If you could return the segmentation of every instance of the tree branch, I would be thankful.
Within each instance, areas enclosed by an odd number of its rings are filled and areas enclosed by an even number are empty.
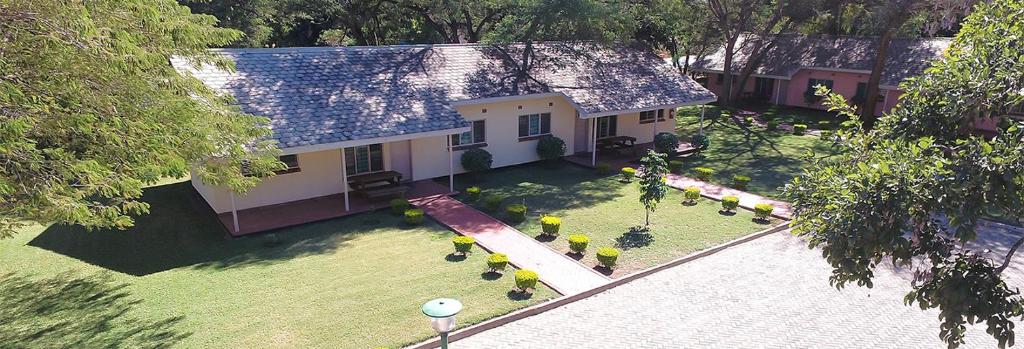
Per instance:
[[[998,274],[1007,268],[1012,258],[1016,251],[1024,242],[1024,238],[1020,238],[1014,243],[1004,258],[1003,264],[996,268],[995,272]]]

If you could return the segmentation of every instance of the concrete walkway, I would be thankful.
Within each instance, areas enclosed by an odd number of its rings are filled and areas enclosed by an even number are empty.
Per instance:
[[[439,222],[462,235],[474,237],[477,243],[489,251],[507,254],[511,263],[520,268],[536,271],[539,275],[542,282],[563,295],[575,294],[608,283],[609,279],[603,275],[573,260],[494,218],[445,195],[436,196],[412,200],[412,203]]]
[[[671,187],[676,188],[681,190],[693,186],[700,188],[702,195],[718,200],[726,196],[735,196],[739,198],[739,205],[744,208],[752,210],[756,204],[763,203],[768,203],[774,206],[773,216],[777,218],[787,219],[791,219],[791,205],[786,202],[776,200],[761,196],[738,190],[704,182],[693,178],[682,176],[670,173],[666,175],[666,183]]]

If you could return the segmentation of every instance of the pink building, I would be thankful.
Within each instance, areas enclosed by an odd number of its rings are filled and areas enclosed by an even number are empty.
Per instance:
[[[868,37],[831,36],[786,34],[778,37],[776,43],[763,57],[739,95],[743,99],[774,104],[819,109],[826,109],[810,91],[818,84],[825,85],[855,103],[863,103],[877,47],[877,39]],[[906,79],[922,73],[933,61],[940,58],[950,42],[950,38],[928,38],[924,39],[894,39],[891,45],[885,69],[881,77],[877,113],[881,114],[896,105],[902,92],[898,87],[899,83]],[[694,65],[694,71],[704,73],[707,78],[705,84],[708,89],[720,96],[724,93],[724,48]],[[739,40],[734,58],[734,73],[738,73],[749,54],[751,42],[748,35]],[[738,75],[732,83],[738,83]]]

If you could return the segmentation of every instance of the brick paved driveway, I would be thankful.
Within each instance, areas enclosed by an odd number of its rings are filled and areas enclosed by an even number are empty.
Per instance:
[[[830,270],[817,251],[807,249],[800,240],[783,231],[647,277],[580,301],[454,342],[452,348],[720,348],[945,348],[938,338],[937,311],[924,312],[915,307],[904,306],[902,300],[908,285],[908,272],[889,269],[879,271],[873,290],[852,286],[838,292],[827,283]],[[976,326],[968,331],[966,348],[995,348],[995,342],[984,331],[984,327]],[[1017,262],[1006,271],[1012,285],[1021,285],[1024,255],[1019,253]],[[995,232],[985,244],[995,250],[1004,250],[1013,237]]]

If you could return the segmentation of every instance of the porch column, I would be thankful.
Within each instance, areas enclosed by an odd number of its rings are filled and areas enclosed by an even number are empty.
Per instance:
[[[596,153],[597,125],[597,118],[591,118],[590,121],[592,125],[591,130],[591,138],[592,162],[592,167],[596,167]]]
[[[230,196],[233,223],[234,233],[238,233],[240,229],[239,225],[239,221],[237,213],[236,204],[235,194],[233,190],[229,190]]]
[[[454,170],[453,151],[451,137],[451,135],[446,136],[447,144],[447,148],[449,155],[449,188],[450,192],[454,192]]]
[[[703,125],[705,114],[705,105],[701,105],[700,120],[699,134],[702,135],[703,135]]]
[[[350,211],[349,186],[347,178],[347,165],[345,148],[340,149],[341,153],[342,180],[343,192],[345,207],[345,211]]]
[[[775,79],[776,84],[775,101],[776,99],[775,104],[778,105],[780,104],[780,100],[781,94],[780,96],[781,88],[781,80],[779,79]]]
[[[657,137],[656,136],[658,133],[658,122],[659,122],[658,118],[659,112],[655,112],[655,119],[653,123],[653,137]],[[652,143],[654,140],[654,138],[652,138]]]

